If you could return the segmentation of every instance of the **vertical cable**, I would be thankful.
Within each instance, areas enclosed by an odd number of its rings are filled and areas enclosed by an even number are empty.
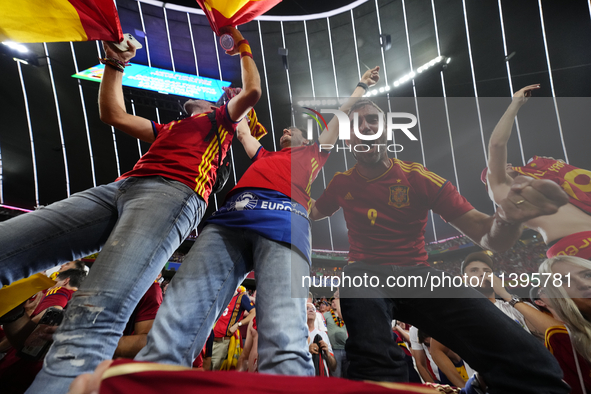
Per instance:
[[[274,150],[277,151],[276,136],[275,138],[274,124],[271,105],[271,100],[270,100],[268,80],[266,69],[266,65],[264,51],[262,34],[260,22],[261,21],[257,20],[259,35],[261,51],[263,64],[263,69],[265,77],[265,81],[267,97],[270,118],[271,128],[273,138],[274,146]]]
[[[28,127],[31,150],[34,180],[35,194],[35,206],[38,207],[39,205],[39,196],[38,177],[36,161],[36,157],[35,146],[32,129],[30,113],[27,94],[25,86],[20,62],[17,62],[17,67],[19,74],[20,81],[22,89],[23,96],[27,118],[27,123]]]
[[[192,28],[192,26],[189,13],[187,13],[187,17],[190,34],[195,64],[196,70],[196,75],[199,76],[199,69],[198,64],[197,57],[194,40]]]
[[[143,155],[141,148],[140,139],[138,138],[136,138],[138,149],[139,157],[140,159]],[[134,101],[132,98],[130,101],[132,110],[132,114],[137,117],[136,112]]]
[[[422,134],[420,118],[416,89],[415,82],[414,78],[412,78],[413,92],[415,104],[417,115],[417,123],[419,135],[419,140],[421,148],[423,166],[426,166],[426,162],[424,150]],[[403,15],[404,19],[405,33],[407,45],[407,49],[409,58],[409,63],[411,72],[414,72],[413,66],[411,49],[409,35],[407,16],[405,2],[405,0],[402,0]],[[433,228],[434,236],[435,240],[438,241],[435,225],[433,212],[430,211],[431,220]]]
[[[140,1],[137,2],[138,5],[142,29],[145,35],[145,45],[147,57],[148,65],[150,68],[151,66],[150,54],[148,40],[148,35],[146,34],[146,30],[143,16],[143,12]]]
[[[498,0],[498,5],[502,36],[504,51],[505,59],[507,59],[508,53],[507,49],[503,15],[501,0]],[[518,118],[516,116],[515,120],[516,132],[518,139],[522,161],[522,165],[526,164],[519,124]],[[512,96],[514,92],[512,82],[512,77],[510,69],[510,65],[508,59],[505,61],[508,78],[510,91],[510,96]]]
[[[456,185],[459,193],[460,191],[460,186],[456,163],[454,150],[453,139],[451,131],[450,119],[446,92],[444,72],[440,69],[440,75],[443,93],[447,125],[448,127],[448,132],[451,149],[451,153],[454,172],[456,180]],[[438,26],[436,17],[434,0],[431,0],[432,9],[436,42],[438,56],[441,56],[439,36],[438,35]]]
[[[329,18],[327,16],[327,27],[329,38],[330,49],[332,65],[333,70],[335,87],[337,102],[339,102],[340,95],[339,92],[337,79],[336,72],[336,66],[334,56],[333,46],[332,41],[332,37]],[[345,142],[341,139],[341,143],[343,147],[343,154],[345,166],[346,170],[348,170],[348,163],[346,155],[346,146]]]
[[[566,163],[570,163],[569,162],[568,156],[566,148],[562,129],[560,116],[557,104],[555,90],[553,80],[553,75],[551,66],[550,61],[548,48],[544,20],[542,7],[541,0],[538,0],[539,11],[543,37],[545,51],[550,82],[555,110],[563,151],[565,158]]]
[[[166,8],[165,5],[167,3],[164,3],[163,6],[164,18],[167,35],[167,38],[169,49],[171,59],[172,67],[172,71],[176,71],[175,66],[174,58],[171,43],[169,28],[168,24]]]
[[[61,115],[57,95],[51,62],[48,51],[46,43],[43,43],[43,45],[47,62],[50,79],[55,105],[59,129],[61,146],[65,168],[65,172],[66,186],[67,196],[70,196],[70,190],[69,171],[67,159],[66,149],[61,119]]]
[[[473,85],[475,101],[476,102],[478,118],[481,137],[482,143],[483,152],[485,159],[486,163],[488,163],[486,144],[483,131],[482,121],[479,103],[478,96],[477,86],[476,82],[475,75],[471,45],[467,15],[466,8],[465,0],[462,0],[464,17],[465,27],[468,49],[468,51],[471,69],[471,74]]]
[[[288,67],[285,67],[286,74],[287,80],[288,90],[290,102],[290,110],[292,121],[292,123],[295,127],[295,119],[293,105],[292,91],[291,89],[290,76]],[[286,47],[285,36],[284,32],[283,21],[280,22],[283,48],[287,49]]]
[[[377,16],[378,28],[380,36],[380,46],[383,65],[384,74],[385,82],[386,86],[388,86],[387,70],[386,66],[384,46],[382,44],[382,31],[380,17],[378,4],[378,0],[375,0],[376,12]]]
[[[96,187],[96,181],[95,166],[93,152],[89,130],[87,111],[86,110],[82,86],[79,79],[77,79],[81,104],[82,105],[84,120],[86,134],[88,145],[90,160],[91,169],[93,182],[93,186]],[[80,72],[79,71],[75,52],[74,47],[72,42],[70,42],[70,46],[71,50],[76,73]]]
[[[309,44],[309,40],[306,21],[304,19],[304,30],[306,41],[307,54],[309,66],[310,74],[310,79],[312,91],[312,96],[315,102],[316,95],[315,92],[313,75],[311,63],[311,58]],[[328,218],[329,233],[329,237],[331,246],[331,250],[334,250],[334,245],[332,231],[332,227],[331,222],[332,218]],[[325,191],[327,185],[326,180],[326,176],[324,166],[322,166],[321,170],[324,188]],[[315,127],[318,131],[319,136],[321,132],[316,124]],[[345,162],[346,165],[346,159]]]
[[[360,64],[358,50],[358,46],[357,41],[355,24],[354,19],[353,9],[350,10],[350,11],[352,26],[353,38],[357,64],[358,78],[360,81],[361,77],[360,68]]]

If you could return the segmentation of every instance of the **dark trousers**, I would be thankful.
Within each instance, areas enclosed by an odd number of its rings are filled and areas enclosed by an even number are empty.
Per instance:
[[[397,319],[421,329],[461,356],[471,367],[479,372],[488,386],[488,393],[521,393],[542,394],[570,393],[569,387],[562,380],[562,371],[553,356],[534,337],[505,315],[488,300],[474,290],[463,286],[431,289],[419,287],[403,288],[381,287],[389,276],[441,276],[441,272],[429,267],[374,266],[363,263],[353,263],[343,269],[346,276],[379,276],[381,285],[374,287],[356,287],[342,284],[340,292],[342,313],[347,326],[349,337],[346,344],[347,357],[349,361],[348,377],[357,380],[408,382],[408,372],[403,352],[391,337],[391,320]]]

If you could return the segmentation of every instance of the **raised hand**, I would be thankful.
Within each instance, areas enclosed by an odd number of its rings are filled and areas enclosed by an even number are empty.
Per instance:
[[[379,80],[379,72],[380,68],[381,67],[377,66],[372,69],[367,70],[363,75],[361,78],[360,82],[367,84],[369,88],[370,87],[376,84]]]
[[[103,49],[105,53],[105,57],[109,57],[117,59],[125,63],[132,59],[136,53],[136,47],[132,45],[131,41],[127,41],[128,49],[127,51],[121,51],[115,47],[112,43],[103,41]]]
[[[220,33],[225,34],[229,34],[231,35],[233,39],[235,44],[233,49],[229,51],[226,51],[226,54],[232,56],[236,55],[240,53],[238,43],[243,40],[244,40],[244,38],[240,32],[234,27],[231,26],[227,26],[220,29]]]
[[[514,93],[513,98],[513,102],[522,105],[526,103],[528,99],[532,96],[532,91],[540,88],[540,84],[532,84],[534,85],[529,85],[521,89]]]
[[[498,213],[502,220],[512,223],[522,223],[540,216],[553,214],[557,212],[559,208],[569,202],[569,197],[559,185],[552,181],[548,180],[535,179],[527,176],[516,177],[506,198],[501,201]]]

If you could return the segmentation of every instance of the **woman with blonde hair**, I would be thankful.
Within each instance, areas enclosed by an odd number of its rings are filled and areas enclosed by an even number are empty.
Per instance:
[[[546,346],[554,355],[563,369],[564,379],[572,388],[572,393],[591,393],[591,261],[575,256],[556,256],[543,262],[538,269],[541,274],[551,274],[543,291],[548,302],[565,326],[550,327],[546,332],[545,339]],[[541,280],[543,284],[546,280],[546,276],[542,275]]]

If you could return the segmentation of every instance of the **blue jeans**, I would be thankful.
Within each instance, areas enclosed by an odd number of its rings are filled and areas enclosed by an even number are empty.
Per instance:
[[[349,335],[345,348],[350,364],[347,373],[348,378],[360,380],[408,382],[408,371],[404,353],[392,338],[391,321],[397,319],[417,327],[457,353],[473,368],[479,372],[488,386],[488,393],[552,394],[569,393],[569,388],[562,380],[562,372],[554,357],[534,337],[505,315],[487,299],[473,289],[465,287],[434,288],[433,292],[428,288],[406,288],[390,289],[387,294],[381,288],[342,287],[340,291],[342,313]],[[441,272],[429,267],[407,267],[370,265],[358,262],[344,267],[345,274],[352,276],[379,276],[384,284],[387,276],[422,276],[433,275]]]
[[[54,337],[54,343],[45,358],[44,367],[28,391],[32,393],[62,394],[68,391],[70,382],[81,373],[92,372],[101,361],[111,358],[126,324],[137,303],[157,276],[169,257],[197,225],[205,210],[206,203],[184,184],[161,177],[132,177],[75,194],[66,199],[34,212],[25,214],[0,224],[0,281],[5,284],[54,266],[101,250],[88,276],[70,301],[63,321]]]
[[[217,319],[229,303],[236,289],[250,271],[254,269],[257,283],[256,314],[258,333],[259,372],[275,374],[314,376],[314,369],[307,345],[308,330],[306,323],[305,298],[291,298],[290,288],[298,285],[302,275],[309,275],[309,264],[302,255],[285,244],[270,240],[249,230],[229,228],[209,223],[203,230],[168,287],[166,295],[148,337],[147,344],[136,357],[136,360],[158,362],[190,366],[203,347]]]

